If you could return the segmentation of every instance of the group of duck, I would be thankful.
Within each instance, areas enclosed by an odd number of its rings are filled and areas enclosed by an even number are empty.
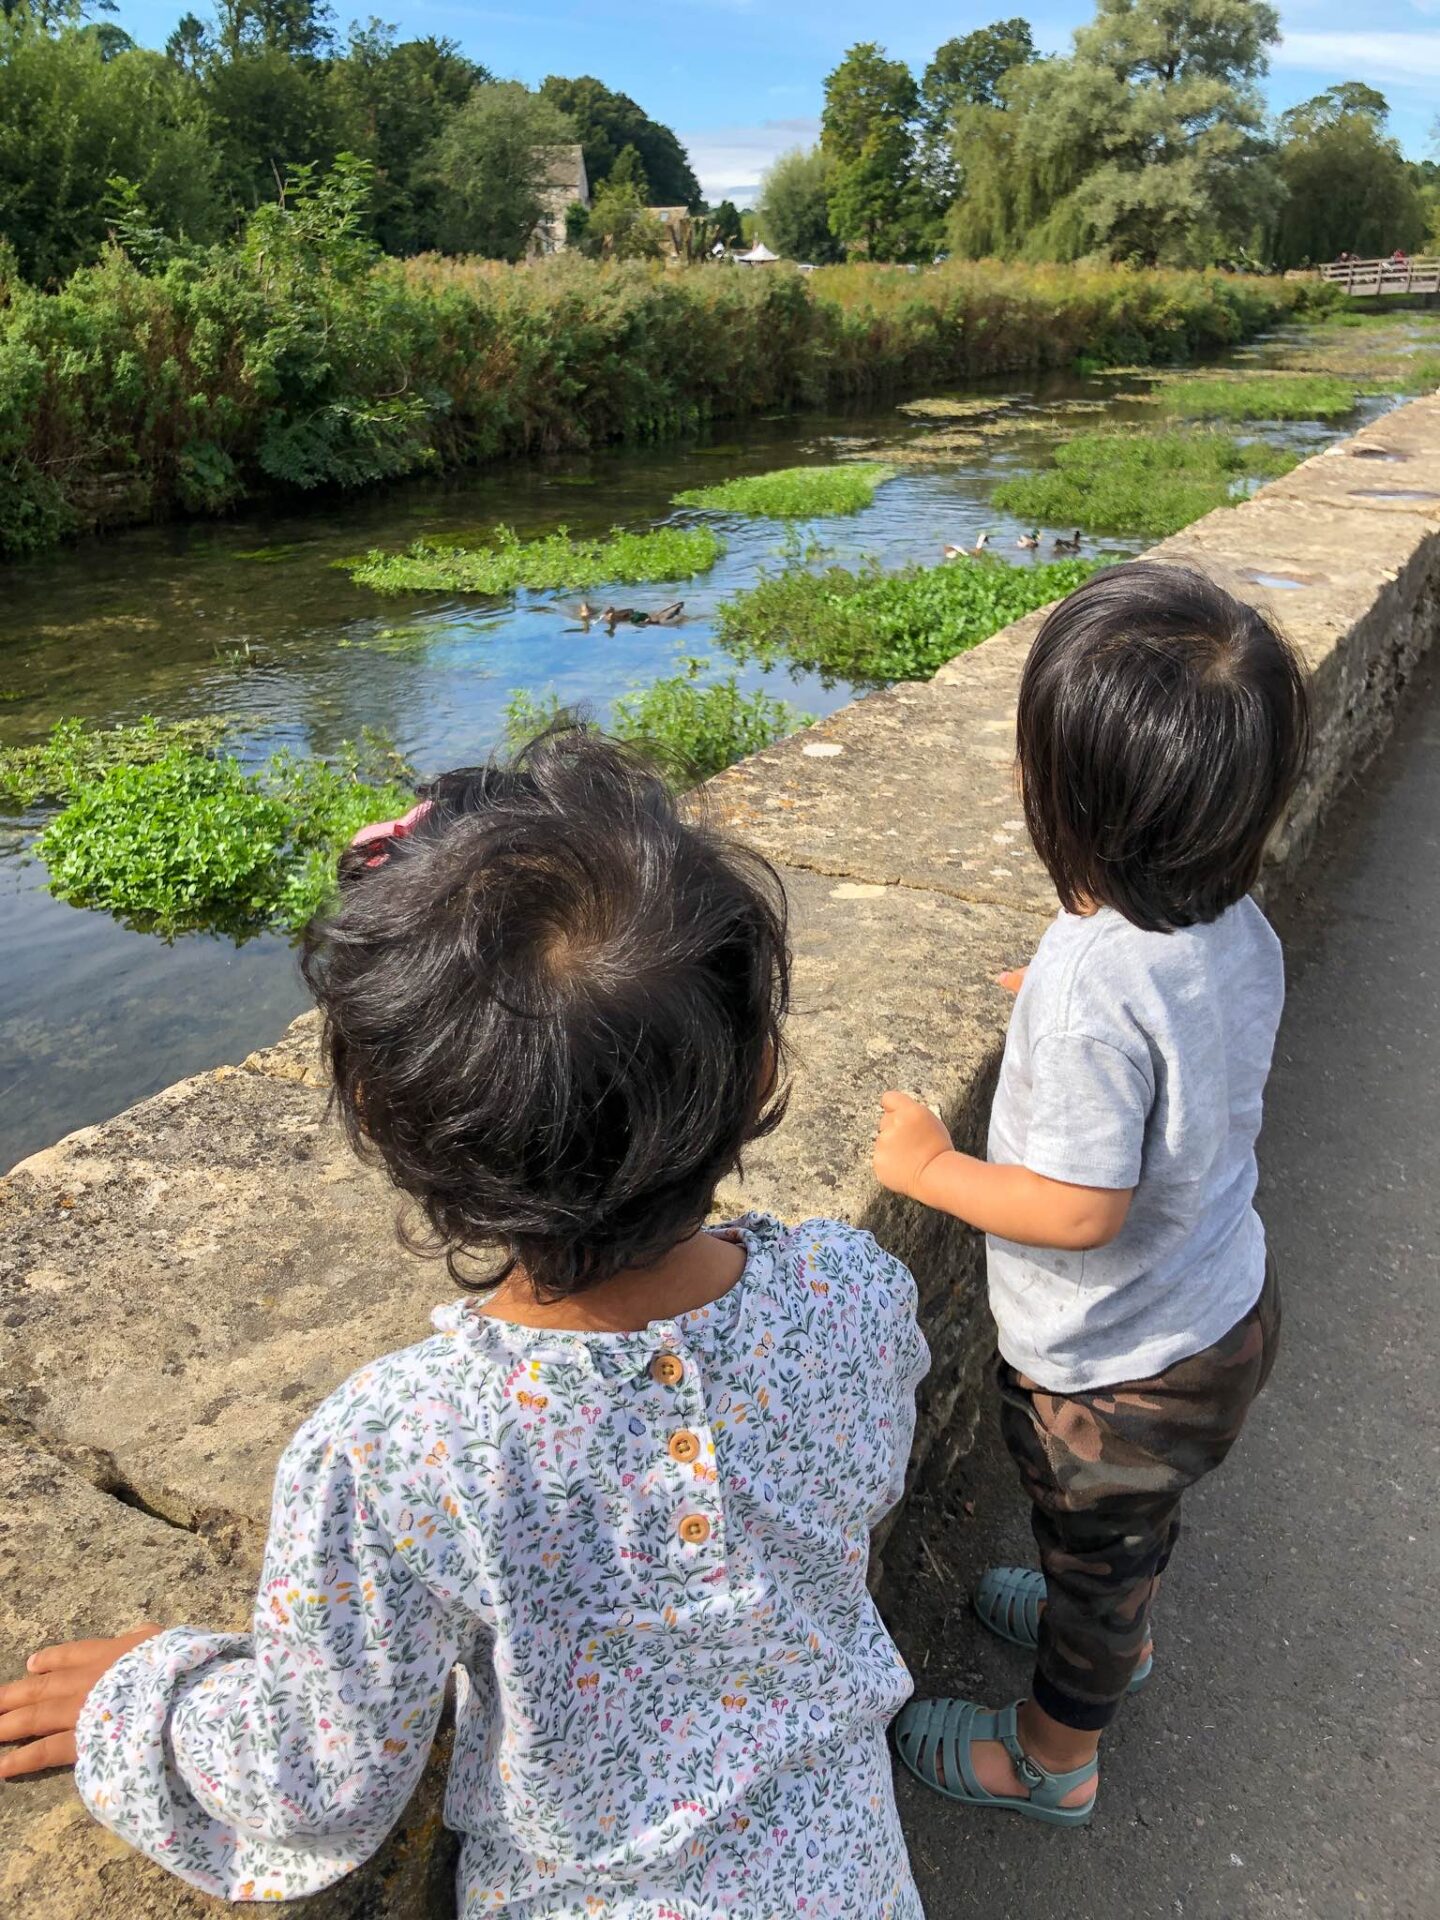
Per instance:
[[[577,617],[586,628],[594,621],[601,621],[612,635],[618,624],[629,624],[639,626],[662,626],[679,624],[683,617],[684,601],[676,601],[653,611],[627,607],[608,606],[601,610],[596,610],[583,599],[577,609]]]
[[[987,531],[981,533],[973,547],[962,547],[947,543],[942,549],[944,558],[950,560],[965,557],[978,557],[987,552],[991,535]],[[1079,553],[1083,543],[1083,533],[1077,528],[1072,537],[1054,536],[1051,542],[1052,550],[1057,553]],[[1020,550],[1038,550],[1042,544],[1039,528],[1027,534],[1021,534],[1014,543]]]

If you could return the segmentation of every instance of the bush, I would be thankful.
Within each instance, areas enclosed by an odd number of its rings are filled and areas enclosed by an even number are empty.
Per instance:
[[[1164,538],[1212,510],[1235,502],[1247,481],[1279,476],[1298,464],[1299,454],[1257,442],[1243,443],[1226,434],[1202,430],[1161,432],[1101,432],[1080,434],[1054,448],[1051,468],[1005,480],[993,491],[994,504],[1033,524]]]
[[[854,513],[870,505],[879,486],[894,476],[894,469],[883,465],[858,463],[828,467],[787,468],[679,493],[674,498],[676,505],[778,518],[819,517]]]
[[[271,894],[270,874],[287,838],[287,814],[279,799],[262,793],[234,759],[210,760],[181,747],[148,764],[116,766],[81,791],[41,835],[37,849],[48,866],[52,890],[71,903],[104,910],[166,932],[214,918],[248,921],[264,914]]]
[[[581,589],[602,585],[684,580],[711,569],[725,552],[724,542],[708,528],[664,527],[642,535],[615,530],[608,538],[573,539],[563,527],[538,539],[523,542],[509,526],[497,527],[493,548],[472,549],[421,540],[399,556],[375,551],[348,566],[357,583],[385,592],[453,591],[500,595],[522,587],[534,589]]]
[[[239,934],[269,926],[297,930],[323,906],[334,888],[337,856],[362,824],[403,813],[414,801],[407,767],[381,739],[367,734],[359,747],[345,745],[333,762],[281,753],[255,773],[231,756],[211,757],[196,744],[224,723],[206,722],[163,728],[150,721],[139,727],[94,733],[75,720],[57,727],[46,746],[11,755],[0,768],[13,792],[70,800],[38,839],[37,850],[48,866],[52,891],[75,904],[95,907],[167,935],[206,925]]]
[[[691,657],[680,674],[661,679],[615,702],[609,730],[617,737],[644,747],[678,788],[695,785],[738,760],[812,724],[814,717],[759,691],[743,694],[734,675],[717,682],[701,683],[700,677],[710,662]],[[575,717],[553,693],[541,697],[521,688],[514,691],[505,711],[507,743],[515,750],[547,726]]]
[[[793,568],[770,578],[718,608],[720,639],[733,655],[770,664],[783,660],[820,672],[827,680],[873,685],[929,677],[948,660],[1031,611],[1069,593],[1094,571],[1101,562],[1084,558],[1021,568],[995,560],[961,561],[889,575],[832,567],[818,573]]]
[[[917,275],[873,265],[759,273],[562,257],[513,267],[473,260],[378,258],[364,238],[367,169],[345,158],[326,181],[302,172],[280,206],[260,207],[235,245],[170,249],[150,260],[113,249],[47,294],[0,267],[0,553],[25,553],[96,521],[100,478],[132,477],[124,509],[132,518],[221,509],[259,488],[342,489],[426,468],[675,434],[720,417],[781,411],[862,394],[933,391],[986,375],[1070,364],[1082,350],[1103,364],[1174,364],[1234,343],[1301,310],[1326,311],[1331,295],[1321,284],[1214,274],[961,263]]]

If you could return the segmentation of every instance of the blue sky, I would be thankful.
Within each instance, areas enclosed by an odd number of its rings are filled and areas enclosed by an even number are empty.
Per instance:
[[[824,76],[856,40],[875,39],[919,70],[939,42],[1013,11],[1027,14],[1043,51],[1063,51],[1093,8],[1081,2],[1028,9],[1018,0],[995,0],[961,9],[914,1],[895,10],[851,0],[533,0],[533,6],[490,7],[457,0],[411,0],[404,6],[373,0],[383,19],[393,20],[403,35],[447,35],[498,74],[534,84],[549,73],[594,74],[682,134],[707,195],[749,201],[763,168],[777,153],[816,136]],[[1284,40],[1274,51],[1267,89],[1272,106],[1280,110],[1340,80],[1362,79],[1384,91],[1392,106],[1392,130],[1414,158],[1432,153],[1431,131],[1440,109],[1440,0],[1363,0],[1364,30],[1347,0],[1292,0],[1281,9]],[[144,44],[160,45],[185,7],[174,0],[120,0],[119,21]],[[336,17],[348,22],[350,10],[339,0]],[[203,15],[206,0],[191,0]]]

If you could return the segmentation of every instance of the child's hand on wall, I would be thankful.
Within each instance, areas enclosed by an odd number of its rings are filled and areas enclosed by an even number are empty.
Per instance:
[[[872,1157],[877,1180],[892,1191],[915,1198],[922,1173],[939,1155],[953,1150],[950,1134],[938,1116],[917,1100],[899,1091],[888,1091],[882,1098],[882,1118]]]
[[[26,1678],[0,1687],[0,1743],[18,1743],[0,1757],[0,1780],[76,1763],[74,1730],[84,1701],[99,1678],[126,1652],[162,1630],[148,1623],[113,1638],[82,1640],[44,1648],[29,1656]]]
[[[1013,995],[1017,995],[1024,983],[1028,970],[1028,966],[1004,971],[996,976],[996,983],[1005,990]]]

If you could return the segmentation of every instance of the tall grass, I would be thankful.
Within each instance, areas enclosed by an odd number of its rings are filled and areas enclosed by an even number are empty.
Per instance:
[[[1066,365],[1082,352],[1103,363],[1176,364],[1231,344],[1329,297],[1319,283],[1113,268],[960,263],[921,273],[860,265],[801,274],[595,263],[569,257],[518,267],[453,259],[371,260],[353,240],[354,208],[342,197],[271,219],[236,246],[193,254],[147,270],[116,249],[51,293],[26,285],[0,255],[0,554],[24,555],[83,528],[223,510],[256,493],[330,492],[507,455],[672,435],[721,417],[795,409],[858,394],[943,387],[993,373]]]

